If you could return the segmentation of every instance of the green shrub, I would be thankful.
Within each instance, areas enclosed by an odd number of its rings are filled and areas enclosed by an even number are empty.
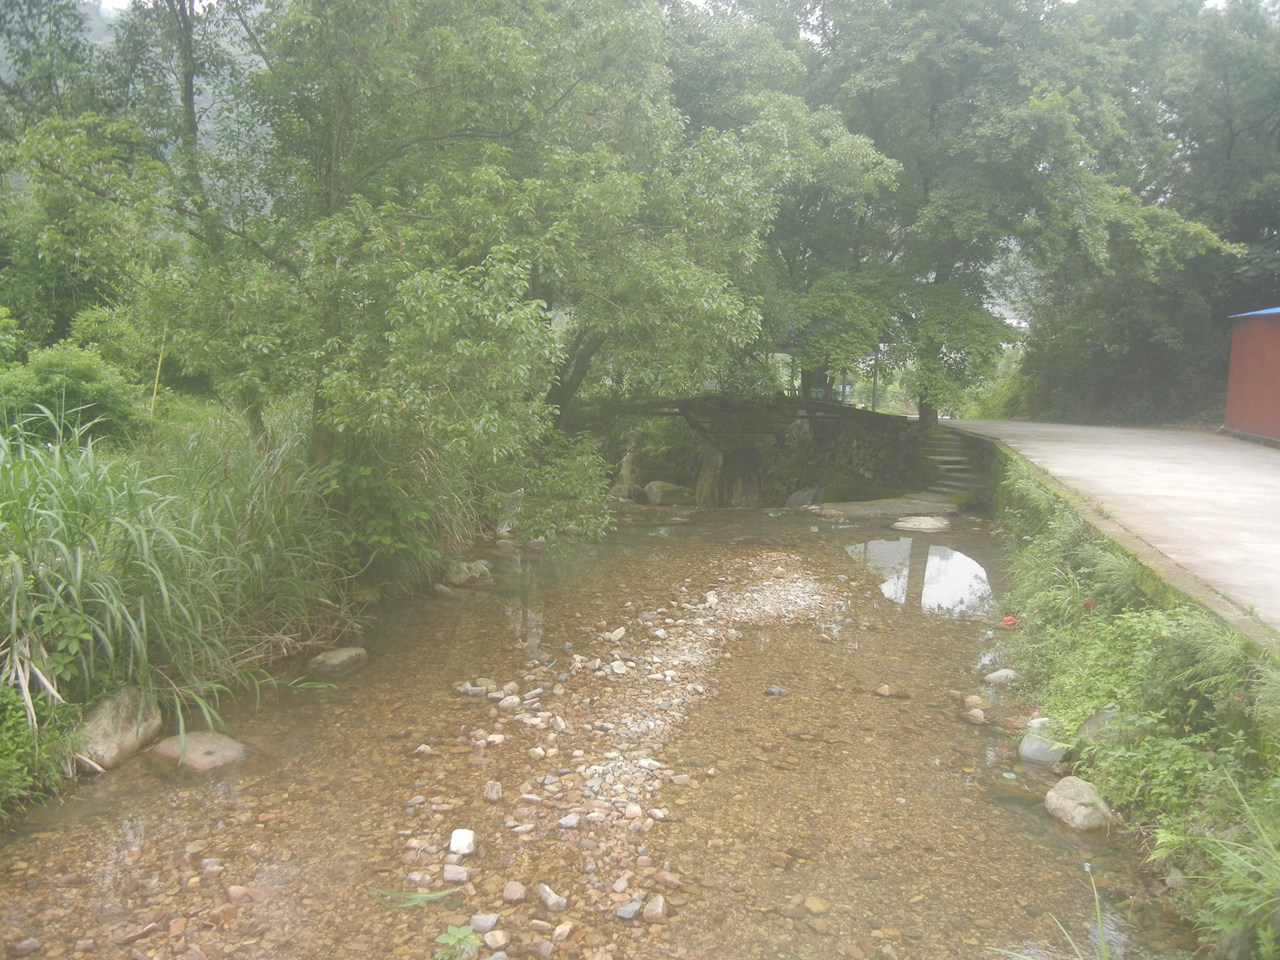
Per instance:
[[[73,320],[68,340],[77,346],[94,352],[120,372],[131,382],[149,387],[154,378],[158,346],[147,339],[121,310],[102,306],[96,306],[79,312]]]
[[[58,782],[70,756],[70,740],[65,732],[66,726],[60,718],[55,719],[47,707],[47,701],[41,698],[38,705],[40,719],[44,721],[38,729],[27,722],[26,707],[20,694],[12,687],[0,686],[0,819],[30,798],[50,789]]]
[[[148,450],[152,463],[168,460],[169,475],[145,475],[135,461],[101,456],[97,442],[76,434],[60,443],[46,443],[28,435],[0,438],[0,596],[9,617],[0,647],[0,685],[88,703],[116,680],[166,692],[178,707],[193,702],[207,708],[227,686],[246,679],[259,662],[350,623],[333,601],[340,576],[336,562],[343,538],[323,504],[319,481],[288,444],[263,455],[240,429],[237,443],[222,424],[203,435],[172,437]],[[34,694],[27,697],[27,717],[35,721]]]
[[[94,350],[63,343],[33,352],[25,365],[12,367],[0,373],[0,420],[10,430],[21,423],[23,430],[51,441],[71,432],[86,437],[125,437],[138,435],[149,424],[142,392]]]
[[[1062,725],[1058,735],[1070,741],[1078,723],[1104,708],[1113,718],[1096,742],[1078,742],[1077,773],[1089,779],[1140,828],[1157,830],[1160,856],[1176,858],[1189,876],[1189,906],[1204,928],[1233,944],[1231,956],[1280,957],[1280,900],[1280,750],[1280,672],[1271,653],[1195,604],[1175,599],[1171,590],[1143,590],[1154,581],[1132,557],[1105,539],[1023,467],[1013,467],[1002,490],[1004,527],[1010,532],[1012,588],[1004,601],[1018,628],[1002,634],[1005,654],[1025,676],[1024,692]]]

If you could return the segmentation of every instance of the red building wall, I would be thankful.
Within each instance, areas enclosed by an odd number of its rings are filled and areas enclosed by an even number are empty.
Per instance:
[[[1226,429],[1280,440],[1280,316],[1237,318],[1233,330],[1225,419]]]

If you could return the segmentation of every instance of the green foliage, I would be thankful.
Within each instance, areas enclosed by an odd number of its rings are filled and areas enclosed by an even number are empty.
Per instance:
[[[603,535],[611,525],[611,516],[605,506],[608,483],[608,466],[597,453],[591,435],[581,434],[573,437],[553,436],[539,454],[539,463],[534,469],[521,474],[522,486],[515,489],[516,477],[505,478],[504,487],[514,489],[515,494],[501,494],[494,506],[500,523],[515,526],[523,539],[547,539],[566,538],[595,539]]]
[[[370,887],[370,893],[385,906],[400,908],[408,908],[442,900],[454,895],[454,890],[422,891],[396,891],[383,888]]]
[[[1233,947],[1236,955],[1246,955],[1259,960],[1276,960],[1280,951],[1280,776],[1258,787],[1248,799],[1237,782],[1218,773],[1219,780],[1228,779],[1239,819],[1226,829],[1210,826],[1191,832],[1164,829],[1158,833],[1157,855],[1168,858],[1187,858],[1206,869],[1207,890],[1199,911],[1203,928],[1219,938],[1219,943]]]
[[[54,715],[44,698],[39,699],[37,707],[41,725],[38,729],[29,724],[23,699],[13,687],[0,685],[0,822],[19,805],[56,786],[70,758],[72,745],[65,714]]]
[[[446,930],[435,938],[435,942],[444,945],[434,953],[436,960],[461,960],[465,957],[474,949],[482,945],[482,941],[473,931],[469,924],[459,927],[451,925]]]
[[[26,364],[0,371],[0,420],[8,429],[20,428],[54,440],[73,433],[93,437],[127,437],[141,433],[149,423],[140,390],[94,350],[66,343],[32,352]]]
[[[40,696],[86,703],[116,679],[163,691],[176,702],[209,706],[227,686],[246,680],[258,663],[345,624],[341,610],[332,605],[341,541],[323,506],[319,481],[287,446],[266,455],[211,421],[203,432],[187,428],[179,436],[157,436],[150,460],[170,468],[168,475],[144,475],[136,463],[103,455],[94,439],[75,433],[54,444],[21,432],[0,442],[0,596],[8,615],[0,648],[0,683],[20,693],[34,724]]]
[[[122,310],[99,305],[80,312],[73,319],[68,339],[74,345],[93,352],[134,384],[150,387],[154,377],[160,344],[151,342]]]
[[[1013,536],[1012,589],[1005,601],[1018,626],[1003,637],[1003,646],[1045,714],[1059,722],[1059,736],[1078,748],[1078,768],[1137,824],[1158,830],[1158,855],[1180,862],[1191,875],[1189,901],[1207,931],[1248,944],[1248,956],[1276,956],[1277,845],[1276,822],[1280,677],[1271,654],[1192,603],[1145,595],[1140,586],[1146,579],[1138,563],[1101,537],[1023,467],[1013,469],[1003,490],[1005,523]],[[1071,735],[1081,722],[1104,710],[1111,718],[1091,742]]]

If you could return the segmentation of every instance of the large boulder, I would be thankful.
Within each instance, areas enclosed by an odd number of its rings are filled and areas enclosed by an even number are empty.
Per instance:
[[[610,497],[615,500],[622,501],[629,501],[643,505],[649,503],[645,488],[636,484],[628,484],[618,483],[610,488]]]
[[[1045,806],[1051,816],[1075,830],[1084,831],[1107,828],[1114,820],[1114,815],[1093,784],[1073,776],[1068,776],[1059,781],[1046,795]]]
[[[138,687],[126,687],[91,710],[80,732],[81,746],[77,756],[84,767],[95,770],[105,770],[116,766],[135,754],[158,736],[162,726],[161,714],[153,698],[144,694]]]
[[[795,507],[816,505],[821,503],[824,489],[822,485],[809,485],[795,490],[785,499],[784,507]]]
[[[1064,761],[1069,753],[1069,746],[1035,731],[1026,733],[1019,745],[1019,758],[1024,762],[1050,765]]]
[[[227,736],[207,731],[198,731],[179,736],[170,737],[157,743],[150,753],[154,757],[171,763],[191,772],[205,772],[248,759],[254,752],[251,748]]]
[[[689,506],[696,505],[696,492],[690,488],[667,482],[655,480],[647,484],[644,488],[648,503],[652,505],[680,505]]]

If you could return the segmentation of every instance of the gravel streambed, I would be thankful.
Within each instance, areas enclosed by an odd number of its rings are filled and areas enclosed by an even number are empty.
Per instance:
[[[315,958],[432,957],[446,927],[469,925],[483,941],[474,956],[645,960],[662,957],[971,957],[995,945],[1052,944],[1051,914],[1078,926],[1093,915],[1079,865],[1112,857],[1108,840],[1063,835],[1037,809],[1041,787],[1016,761],[1015,716],[990,703],[990,723],[971,723],[964,698],[983,694],[976,671],[990,624],[925,616],[889,602],[872,572],[849,560],[848,543],[885,534],[882,520],[817,527],[804,515],[727,514],[683,527],[638,526],[565,562],[496,557],[498,588],[390,608],[370,644],[370,666],[335,689],[302,691],[260,711],[228,710],[232,733],[258,750],[252,761],[203,778],[181,777],[143,757],[28,821],[0,845],[0,946],[14,956]],[[1143,881],[1118,867],[1101,878],[1125,894],[1129,918],[1152,910]]]

